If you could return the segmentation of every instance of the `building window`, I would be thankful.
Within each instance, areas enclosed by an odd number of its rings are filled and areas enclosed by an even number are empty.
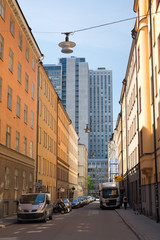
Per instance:
[[[17,102],[16,113],[17,117],[21,118],[20,117],[20,108],[21,104],[21,100],[17,95]]]
[[[142,110],[141,99],[141,88],[139,88],[139,114],[140,114]]]
[[[5,167],[5,189],[9,189],[9,168],[7,167]]]
[[[138,72],[140,68],[140,47],[138,47]]]
[[[11,15],[10,22],[10,31],[13,36],[14,36],[15,26],[15,22],[12,16]]]
[[[158,68],[159,68],[158,71],[160,71],[160,36],[159,34],[158,41],[158,65],[159,63]]]
[[[32,57],[32,69],[35,70],[35,59],[36,58]]]
[[[16,131],[16,151],[19,152],[20,138],[20,133]]]
[[[24,123],[28,124],[27,123],[27,122],[28,108],[26,104],[25,103],[24,108]]]
[[[15,169],[14,183],[14,189],[17,190],[18,190],[18,169]]]
[[[160,0],[157,0],[157,9],[158,7],[158,6],[160,2]]]
[[[9,69],[12,73],[13,71],[13,53],[11,49],[9,49]]]
[[[25,192],[26,188],[26,184],[27,186],[26,181],[26,173],[27,172],[23,171],[22,178],[22,187]]]
[[[25,89],[28,94],[28,84],[29,78],[27,73],[25,73]]]
[[[34,115],[32,111],[31,112],[31,127],[33,130],[34,117]]]
[[[19,82],[20,84],[21,82],[21,77],[22,67],[20,63],[18,61],[18,74],[17,79]]]
[[[33,142],[31,140],[30,145],[30,157],[33,158]]]
[[[26,58],[29,63],[29,48],[27,44],[26,49]]]
[[[34,99],[34,84],[32,82],[32,86],[31,95],[32,99]]]
[[[143,154],[143,133],[141,129],[140,134],[140,152],[142,156]]]
[[[22,35],[20,31],[19,34],[19,47],[22,51]]]
[[[28,138],[24,137],[23,144],[23,151],[24,155],[27,155],[27,139]]]
[[[4,43],[4,39],[0,33],[0,59],[4,60],[3,59],[3,53]]]
[[[12,110],[12,90],[9,86],[8,88],[8,92],[7,99],[7,105],[8,109]]]
[[[0,76],[0,103],[2,100],[2,78]]]
[[[0,0],[0,15],[4,20],[5,16],[5,5],[4,0]]]
[[[6,130],[6,145],[9,149],[11,146],[11,127],[7,125]]]

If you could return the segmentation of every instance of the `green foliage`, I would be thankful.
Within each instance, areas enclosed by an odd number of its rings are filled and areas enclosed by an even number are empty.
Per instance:
[[[88,190],[94,190],[94,186],[93,182],[90,177],[90,175],[88,175]]]

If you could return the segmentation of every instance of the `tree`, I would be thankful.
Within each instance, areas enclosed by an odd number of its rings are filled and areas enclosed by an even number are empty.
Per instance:
[[[90,175],[88,175],[88,190],[94,190],[94,186],[93,182],[90,177]]]

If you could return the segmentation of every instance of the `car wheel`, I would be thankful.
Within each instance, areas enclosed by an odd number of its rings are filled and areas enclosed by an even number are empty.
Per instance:
[[[50,215],[49,218],[49,220],[52,220],[52,215]]]

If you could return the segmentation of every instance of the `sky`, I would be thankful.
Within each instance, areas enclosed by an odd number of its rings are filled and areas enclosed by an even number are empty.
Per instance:
[[[134,0],[85,0],[76,1],[74,0],[26,0],[17,0],[28,23],[32,30],[32,32],[41,51],[45,57],[43,61],[44,64],[58,64],[59,58],[75,56],[76,57],[84,57],[88,63],[90,70],[95,70],[99,67],[104,67],[108,70],[112,70],[113,80],[113,127],[115,128],[117,118],[120,111],[120,107],[119,103],[122,86],[122,82],[125,77],[132,41],[131,31],[134,27],[136,14],[134,13],[133,8]],[[74,50],[72,54],[65,54],[61,53],[61,48],[57,45],[61,42],[65,40],[65,36],[62,32],[72,32],[90,27],[98,26],[103,24],[109,24],[105,26],[77,32],[69,36],[69,40],[75,42],[76,46],[72,49]],[[134,18],[131,20],[113,24],[115,22],[127,19]]]

